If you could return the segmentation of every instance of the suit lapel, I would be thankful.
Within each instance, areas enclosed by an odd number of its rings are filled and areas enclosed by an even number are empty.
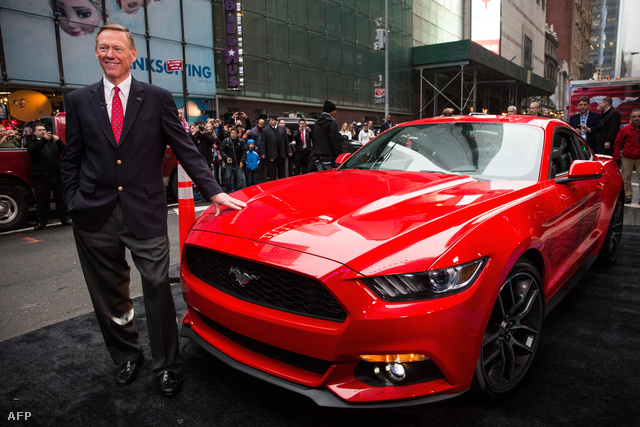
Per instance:
[[[101,80],[90,87],[91,94],[89,100],[100,128],[106,137],[115,148],[116,144],[113,133],[106,106],[106,102],[104,96],[104,88],[103,81]]]
[[[122,132],[120,140],[120,144],[126,143],[126,137],[132,127],[141,106],[144,96],[144,89],[142,85],[132,77],[131,87],[127,103]]]

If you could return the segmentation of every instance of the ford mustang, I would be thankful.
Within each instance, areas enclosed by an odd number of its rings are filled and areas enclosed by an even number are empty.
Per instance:
[[[249,204],[244,210],[205,211],[192,226],[181,254],[181,283],[187,307],[181,332],[224,362],[244,372],[306,396],[322,406],[345,407],[414,405],[456,396],[470,389],[489,399],[497,399],[517,386],[529,370],[541,339],[544,316],[595,261],[605,266],[615,263],[622,231],[624,197],[619,169],[612,157],[595,155],[579,134],[561,121],[522,116],[455,116],[409,122],[382,133],[353,154],[342,154],[335,169],[255,185],[233,194]]]

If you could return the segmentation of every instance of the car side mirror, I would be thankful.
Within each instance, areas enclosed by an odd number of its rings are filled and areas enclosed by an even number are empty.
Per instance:
[[[601,163],[597,161],[576,160],[572,162],[567,176],[555,179],[555,182],[559,184],[565,184],[570,182],[595,179],[601,178],[604,174],[604,169]]]
[[[342,153],[337,157],[335,162],[338,166],[344,163],[345,162],[350,158],[351,154],[349,153]]]

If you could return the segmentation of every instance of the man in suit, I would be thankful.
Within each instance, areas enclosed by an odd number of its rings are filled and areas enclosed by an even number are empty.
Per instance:
[[[597,133],[601,131],[603,127],[601,116],[599,113],[589,111],[590,98],[587,96],[583,96],[579,98],[578,107],[579,112],[573,115],[569,119],[569,125],[581,133],[594,153],[598,153]]]
[[[395,126],[395,123],[393,123],[391,114],[387,116],[387,121],[382,124],[380,128],[380,133],[381,133]]]
[[[603,112],[601,116],[603,126],[603,130],[597,134],[598,148],[600,154],[613,155],[613,147],[618,133],[620,129],[621,121],[621,114],[617,109],[612,106],[612,98],[608,97],[604,97],[600,103],[600,107]]]
[[[303,118],[299,120],[299,129],[294,133],[295,149],[295,155],[294,159],[295,165],[295,174],[298,175],[305,174],[310,172],[310,165],[312,144],[310,131],[306,124],[306,120]]]
[[[161,395],[173,396],[180,390],[182,362],[180,358],[175,306],[168,277],[169,257],[166,192],[162,178],[162,160],[167,143],[203,195],[215,205],[217,216],[222,205],[239,210],[247,204],[225,194],[211,175],[205,160],[185,132],[172,96],[167,90],[132,79],[129,68],[137,53],[132,35],[127,28],[116,24],[107,24],[100,28],[96,37],[95,54],[105,74],[98,83],[69,93],[66,102],[66,142],[61,169],[64,186],[64,198],[72,218],[75,241],[87,285],[107,348],[114,362],[120,367],[116,375],[116,385],[123,386],[130,384],[136,377],[144,358],[133,320],[133,306],[129,294],[130,268],[125,258],[125,248],[129,249],[141,276],[150,342],[153,374],[157,377]]]
[[[264,159],[267,165],[268,180],[282,179],[286,177],[287,168],[286,159],[292,155],[291,147],[286,133],[283,127],[278,125],[278,119],[276,115],[271,115],[269,118],[269,125],[265,127],[265,142],[260,149],[261,159]]]

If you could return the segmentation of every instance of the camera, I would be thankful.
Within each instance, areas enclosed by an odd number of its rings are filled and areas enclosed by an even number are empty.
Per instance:
[[[205,126],[199,125],[198,128],[200,131],[205,131]]]
[[[6,140],[12,140],[14,139],[14,135],[13,134],[9,134],[6,138]]]

